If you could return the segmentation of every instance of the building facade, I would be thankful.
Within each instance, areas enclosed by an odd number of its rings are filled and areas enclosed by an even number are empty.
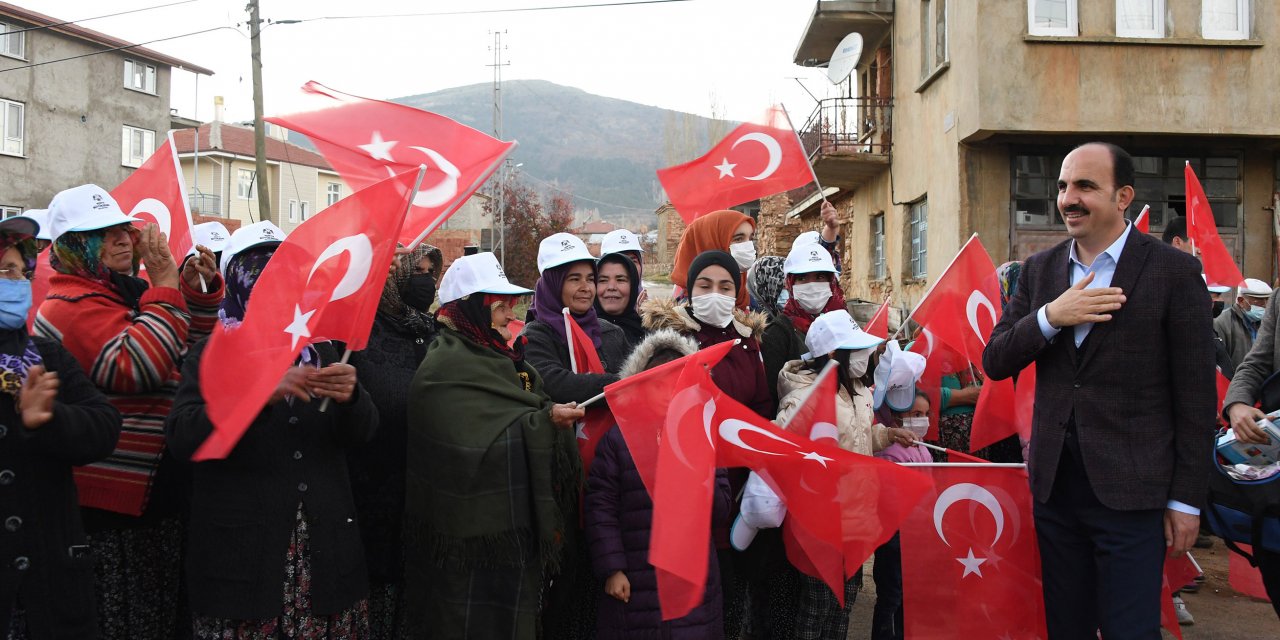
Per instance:
[[[0,206],[5,217],[28,208],[45,208],[55,193],[73,186],[91,182],[110,190],[120,183],[163,142],[170,128],[170,79],[173,69],[180,68],[197,74],[212,75],[210,70],[139,46],[113,52],[106,50],[130,46],[128,42],[7,3],[0,3]]]
[[[839,189],[828,198],[839,208],[844,246],[844,284],[849,297],[877,300],[891,293],[896,304],[910,308],[971,235],[976,232],[996,263],[1025,258],[1068,237],[1055,205],[1057,176],[1063,156],[1080,143],[1098,139],[1119,144],[1136,157],[1137,195],[1129,216],[1150,205],[1152,233],[1159,234],[1168,220],[1185,212],[1183,166],[1190,162],[1208,194],[1221,235],[1248,277],[1275,280],[1274,200],[1280,185],[1280,103],[1273,99],[1280,59],[1280,3],[1239,0],[969,0],[819,1],[795,51],[794,62],[809,66],[826,66],[840,40],[854,31],[863,37],[862,58],[845,84],[849,98],[823,100],[800,132],[824,187]],[[761,213],[770,225],[817,229],[817,203],[787,198]]]

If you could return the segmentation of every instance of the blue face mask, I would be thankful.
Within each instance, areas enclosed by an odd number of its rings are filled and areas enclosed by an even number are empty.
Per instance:
[[[20,280],[0,279],[0,329],[11,330],[25,327],[28,313],[32,303],[32,293],[30,281],[24,278]]]
[[[1251,305],[1246,314],[1249,318],[1256,322],[1261,322],[1262,319],[1265,313],[1265,306]]]

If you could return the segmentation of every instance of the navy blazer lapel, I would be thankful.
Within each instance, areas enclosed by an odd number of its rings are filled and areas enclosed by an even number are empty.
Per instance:
[[[1112,279],[1111,286],[1119,288],[1127,294],[1133,289],[1144,267],[1151,248],[1150,243],[1154,242],[1149,235],[1131,229]],[[1116,324],[1121,318],[1125,310],[1124,305],[1118,310],[1111,313],[1112,317],[1110,321],[1094,324],[1086,342],[1077,367],[1081,367],[1087,364]]]

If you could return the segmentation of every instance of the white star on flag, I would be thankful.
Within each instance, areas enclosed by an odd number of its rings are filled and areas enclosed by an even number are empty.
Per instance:
[[[825,468],[828,467],[826,463],[833,460],[832,458],[826,457],[816,452],[808,452],[802,458],[806,460],[812,460],[818,462]]]
[[[720,171],[719,179],[722,179],[727,176],[730,177],[736,177],[732,171],[736,167],[736,163],[730,163],[727,158],[723,158],[722,163],[713,167]]]
[[[980,565],[986,562],[986,558],[975,558],[972,548],[970,548],[966,558],[956,558],[965,568],[962,578],[967,576],[972,573],[976,574],[980,577],[984,577],[980,569]]]
[[[372,132],[371,141],[367,144],[357,146],[367,152],[372,159],[390,162],[394,162],[390,152],[393,147],[399,142],[397,141],[384,141],[379,131],[376,130]]]
[[[283,331],[292,335],[292,348],[296,348],[297,343],[301,337],[311,337],[310,331],[307,325],[315,310],[304,313],[301,312],[300,307],[295,305],[295,311],[293,321]]]
[[[582,440],[589,440],[588,436],[585,431],[585,423],[582,421],[575,422],[576,438]]]

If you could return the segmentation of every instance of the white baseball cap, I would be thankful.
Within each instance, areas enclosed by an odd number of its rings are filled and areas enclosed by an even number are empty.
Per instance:
[[[1251,278],[1247,278],[1240,283],[1238,295],[1262,298],[1268,298],[1273,294],[1273,289],[1263,281]]]
[[[35,219],[25,215],[18,215],[0,221],[0,232],[29,236],[36,239],[39,228],[39,222]]]
[[[39,240],[51,241],[49,234],[49,227],[50,217],[47,209],[29,209],[24,211],[19,217],[27,218],[35,222],[39,228],[35,236]]]
[[[837,273],[831,254],[822,246],[813,242],[803,244],[798,242],[793,245],[784,262],[784,273],[790,275],[817,272]]]
[[[1208,284],[1207,277],[1206,275],[1202,274],[1202,279],[1206,282],[1207,289],[1210,293],[1217,294],[1221,294],[1229,292],[1231,289],[1230,287],[1219,285],[1212,285]]]
[[[222,223],[214,221],[194,225],[191,230],[193,245],[187,255],[194,255],[196,245],[201,245],[216,253],[224,250],[229,241],[231,234]]]
[[[611,253],[617,253],[635,251],[635,252],[644,253],[640,240],[634,233],[626,229],[616,229],[607,233],[602,240],[601,245],[600,252],[602,256]]]
[[[125,215],[113,197],[99,186],[90,183],[62,191],[54,196],[48,209],[49,221],[49,238],[54,241],[64,233],[71,232],[96,230],[134,222],[134,219]]]
[[[806,231],[797,236],[792,245],[793,248],[799,246],[807,244],[815,244],[819,242],[821,238],[819,231]]]
[[[825,355],[839,349],[860,350],[875,347],[884,342],[885,340],[862,331],[856,322],[846,310],[841,309],[824,313],[813,321],[806,336],[805,342],[810,351],[801,357],[806,360],[811,360],[815,357]]]
[[[537,260],[538,269],[540,274],[547,269],[582,260],[594,262],[596,258],[592,255],[583,241],[573,234],[562,232],[547,237],[540,242]]]
[[[926,357],[913,352],[902,351],[896,341],[889,341],[875,371],[874,380],[873,407],[878,410],[885,401],[893,411],[908,411],[914,402],[915,394],[915,386],[926,368]]]
[[[250,248],[263,245],[277,245],[284,241],[286,237],[285,232],[269,221],[263,221],[244,226],[232,233],[223,248],[218,270],[224,273],[232,257]]]
[[[477,292],[508,295],[526,295],[533,292],[510,282],[494,254],[489,251],[461,257],[455,260],[442,277],[439,289],[439,303],[445,304]]]
[[[743,551],[752,543],[759,529],[780,527],[786,515],[786,505],[761,477],[753,471],[749,475],[748,479],[742,491],[741,508],[731,527],[730,536],[731,545],[738,551]]]

